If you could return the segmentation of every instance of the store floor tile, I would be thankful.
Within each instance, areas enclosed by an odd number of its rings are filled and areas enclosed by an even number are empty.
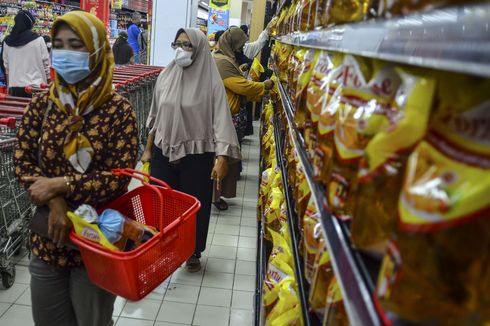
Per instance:
[[[257,227],[256,210],[258,186],[259,142],[257,137],[259,125],[255,123],[255,136],[246,138],[242,146],[243,168],[241,179],[238,184],[236,198],[226,200],[230,208],[225,211],[219,211],[213,207],[207,241],[207,248],[201,259],[202,267],[201,272],[190,274],[182,266],[170,277],[143,300],[134,302],[118,297],[115,303],[113,317],[116,326],[245,326],[253,325],[254,316],[253,309],[255,288]],[[28,260],[24,252],[17,260],[17,276],[15,284],[9,290],[0,290],[0,325],[33,325],[30,303]],[[138,187],[140,183],[134,182],[131,187]]]

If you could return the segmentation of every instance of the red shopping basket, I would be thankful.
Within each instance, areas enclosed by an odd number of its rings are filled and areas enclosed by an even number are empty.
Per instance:
[[[200,202],[195,198],[189,195],[172,189],[166,183],[135,170],[129,169],[114,169],[113,174],[119,176],[129,176],[143,182],[143,186],[139,187],[115,200],[102,209],[110,208],[117,210],[126,216],[144,224],[156,227],[161,232],[134,250],[127,252],[111,251],[97,244],[79,236],[72,230],[69,238],[78,246],[90,280],[98,286],[112,293],[134,301],[140,300],[158,286],[188,259],[194,253],[196,232],[196,214],[200,207]],[[160,186],[155,186],[145,182],[143,176]]]

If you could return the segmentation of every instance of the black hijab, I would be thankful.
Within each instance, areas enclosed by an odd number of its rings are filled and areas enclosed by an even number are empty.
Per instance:
[[[30,12],[21,9],[15,17],[14,20],[15,23],[10,34],[5,38],[5,42],[8,46],[13,47],[17,47],[25,45],[38,38],[40,36],[32,31],[34,24],[35,19]]]

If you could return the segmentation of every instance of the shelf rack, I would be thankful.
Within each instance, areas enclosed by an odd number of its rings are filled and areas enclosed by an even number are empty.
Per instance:
[[[288,224],[288,229],[291,236],[295,276],[298,289],[299,300],[301,305],[301,309],[303,320],[303,325],[308,326],[315,325],[309,313],[308,300],[309,286],[304,277],[304,265],[299,252],[301,235],[298,229],[298,218],[294,210],[294,202],[288,182],[288,174],[285,159],[283,152],[285,135],[280,134],[281,130],[277,114],[274,114],[273,120],[276,151],[276,159],[282,175],[282,180],[285,198]]]
[[[374,305],[371,295],[372,291],[372,281],[369,275],[366,267],[360,258],[360,254],[352,249],[348,235],[346,226],[336,218],[328,211],[324,187],[314,180],[313,175],[313,169],[306,152],[303,138],[301,134],[298,130],[294,121],[293,106],[289,97],[281,82],[279,82],[278,87],[288,124],[291,138],[294,146],[305,172],[306,178],[310,187],[312,196],[316,205],[321,218],[321,223],[322,229],[331,258],[334,271],[338,279],[344,298],[344,303],[351,325],[377,326],[382,324]],[[274,72],[279,79],[278,71],[275,67]]]
[[[263,302],[263,283],[266,275],[267,267],[267,247],[264,235],[265,237],[263,218],[258,218],[257,238],[256,275],[256,286],[254,298],[254,302],[255,316],[254,325],[259,326],[264,325],[265,317]],[[260,190],[261,176],[264,169],[262,153],[262,141],[260,141],[260,160],[259,158],[260,165],[260,169],[258,181],[258,187]],[[263,135],[262,126],[259,130],[259,139],[262,139]]]
[[[444,8],[387,20],[375,20],[337,26],[319,30],[276,37],[279,42],[294,45],[352,54],[377,59],[435,69],[456,72],[485,77],[490,77],[490,3],[486,2],[482,4]]]

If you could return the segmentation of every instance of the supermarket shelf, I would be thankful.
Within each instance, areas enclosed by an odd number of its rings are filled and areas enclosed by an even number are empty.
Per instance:
[[[47,1],[39,0],[35,0],[36,3],[46,4],[62,6],[70,8],[75,8],[79,9],[80,8],[79,6],[75,6],[61,3],[56,3]]]
[[[291,195],[291,191],[288,185],[288,175],[284,160],[284,156],[282,151],[283,147],[284,137],[281,137],[277,114],[273,118],[277,163],[281,170],[284,192],[287,211],[288,228],[291,236],[295,275],[298,288],[298,292],[303,320],[303,325],[306,326],[315,325],[310,317],[308,305],[308,300],[309,286],[304,277],[304,267],[302,259],[300,258],[299,247],[300,234],[299,233],[296,213],[295,213],[293,208],[294,202]]]
[[[295,45],[335,51],[395,62],[486,77],[490,77],[490,6],[490,2],[477,5],[446,8],[388,20],[363,22],[338,26],[321,30],[302,33],[296,33],[275,38],[280,42]]]
[[[338,279],[344,298],[344,302],[351,325],[375,326],[382,325],[371,297],[372,286],[363,263],[360,261],[358,253],[352,250],[345,226],[327,210],[327,206],[324,187],[323,187],[313,179],[313,169],[309,160],[305,149],[303,137],[298,130],[294,121],[293,107],[289,97],[281,82],[279,82],[278,86],[288,123],[293,143],[305,172],[306,178],[309,184],[313,198],[321,216],[322,227],[329,252],[330,252],[334,271]],[[279,80],[279,74],[275,68],[274,71]]]

